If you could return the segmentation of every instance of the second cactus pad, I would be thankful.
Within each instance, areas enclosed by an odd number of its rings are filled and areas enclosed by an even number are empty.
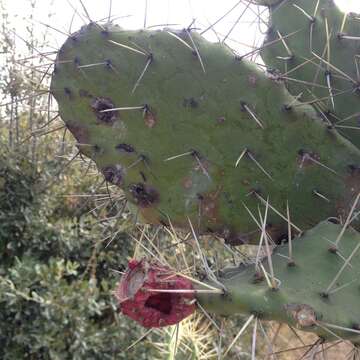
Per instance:
[[[113,25],[103,26],[91,24],[69,37],[59,52],[51,86],[52,93],[58,102],[61,116],[76,139],[81,152],[94,160],[107,181],[122,188],[130,202],[138,206],[139,212],[146,221],[153,223],[172,223],[177,226],[186,227],[191,223],[199,232],[213,232],[235,244],[254,242],[261,231],[249,213],[257,214],[259,205],[269,200],[271,210],[268,217],[267,229],[276,241],[287,232],[286,210],[288,202],[292,222],[297,230],[305,230],[326,217],[345,217],[360,189],[360,151],[319,119],[311,107],[299,105],[288,93],[283,84],[269,79],[253,64],[238,60],[225,45],[211,43],[192,31],[127,31]]]
[[[289,91],[295,96],[299,96],[302,101],[311,102],[338,131],[353,142],[356,146],[360,147],[360,124],[359,120],[360,108],[360,63],[359,54],[360,28],[358,15],[342,13],[332,0],[287,0],[276,2],[265,2],[269,4],[270,16],[270,27],[261,54],[265,62],[269,67],[277,69],[281,72],[280,76],[286,80]],[[264,4],[263,0],[256,3]]]
[[[304,233],[302,237],[296,240],[293,248],[294,262],[288,262],[289,249],[287,245],[278,246],[272,255],[264,258],[262,264],[242,265],[235,268],[228,268],[221,271],[221,276],[216,280],[227,289],[221,294],[197,294],[198,301],[207,311],[225,315],[233,315],[239,313],[255,316],[260,319],[273,320],[291,325],[302,330],[318,334],[323,340],[330,341],[344,339],[360,344],[359,280],[360,270],[360,233],[351,229],[344,230],[343,226],[324,221]],[[335,243],[337,250],[333,251]],[[212,285],[219,286],[210,281]]]

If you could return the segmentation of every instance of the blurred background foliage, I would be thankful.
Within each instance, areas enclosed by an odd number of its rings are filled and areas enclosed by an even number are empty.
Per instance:
[[[111,201],[102,179],[98,178],[91,165],[73,156],[77,153],[72,138],[64,130],[42,134],[60,126],[57,118],[49,123],[55,114],[47,95],[39,96],[47,86],[48,74],[44,72],[45,67],[36,68],[43,60],[36,58],[36,49],[43,49],[47,42],[46,32],[42,38],[35,37],[33,25],[27,27],[26,40],[19,49],[14,26],[10,21],[4,3],[0,2],[1,15],[0,54],[0,95],[1,99],[0,118],[0,359],[151,359],[158,352],[148,341],[126,353],[125,349],[145,332],[131,321],[119,316],[113,295],[113,289],[133,250],[126,229],[134,223],[128,214],[122,211],[123,201]],[[117,233],[113,235],[113,216],[117,217]],[[111,234],[112,240],[105,250],[105,244]],[[29,1],[30,8],[34,8],[37,1]]]
[[[107,195],[101,194],[96,190],[92,180],[97,180],[95,175],[84,176],[85,169],[81,163],[74,163],[58,175],[66,160],[46,160],[48,150],[59,138],[54,134],[36,145],[37,161],[33,162],[28,152],[22,151],[20,146],[8,147],[6,126],[0,133],[0,302],[0,359],[148,359],[155,350],[146,343],[127,352],[123,351],[144,332],[134,324],[118,314],[112,293],[121,271],[132,254],[131,244],[125,231],[129,220],[128,213],[118,214],[120,220],[117,232],[106,250],[104,242],[113,231],[105,219],[121,211],[122,203],[112,204]],[[27,112],[20,114],[19,125],[25,127]],[[99,202],[93,195],[100,195],[103,200]],[[76,194],[86,194],[82,198]],[[99,206],[98,211],[91,210]]]

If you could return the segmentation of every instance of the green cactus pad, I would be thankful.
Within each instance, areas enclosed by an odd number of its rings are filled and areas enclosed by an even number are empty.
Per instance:
[[[342,134],[353,142],[356,146],[360,147],[360,69],[359,49],[360,35],[359,16],[355,14],[344,14],[336,6],[332,0],[286,0],[275,6],[270,6],[270,27],[261,54],[267,66],[280,71],[280,77],[286,79],[288,90],[295,96],[302,94],[299,99],[304,102],[312,102],[319,112],[322,112],[324,119],[333,125]]]
[[[286,205],[289,201],[291,219],[297,229],[305,230],[328,217],[345,217],[360,189],[360,151],[317,117],[311,106],[301,106],[289,95],[283,84],[270,79],[253,64],[237,59],[225,45],[210,43],[194,32],[148,31],[127,31],[115,26],[102,27],[96,23],[84,27],[67,40],[60,50],[52,80],[51,91],[58,102],[61,117],[77,140],[82,153],[93,159],[107,181],[123,188],[130,202],[138,206],[139,212],[148,223],[172,223],[177,226],[188,227],[190,221],[200,233],[211,232],[225,238],[229,243],[238,244],[258,241],[259,230],[244,205],[254,212],[268,198],[273,211],[269,212],[267,229],[276,241],[287,232]]]
[[[272,255],[272,263],[275,277],[278,281],[277,290],[269,287],[264,276],[260,277],[254,265],[224,270],[222,276],[218,279],[226,288],[225,294],[198,294],[197,298],[202,307],[210,312],[225,315],[231,315],[235,313],[252,314],[264,320],[273,320],[289,324],[302,330],[312,332],[327,340],[347,339],[360,344],[360,234],[353,230],[346,230],[339,243],[338,251],[333,251],[333,244],[342,230],[342,226],[327,222],[322,222],[295,241],[293,245],[294,263],[288,263],[288,245],[278,246]],[[265,270],[270,275],[269,264],[267,260],[262,262]]]

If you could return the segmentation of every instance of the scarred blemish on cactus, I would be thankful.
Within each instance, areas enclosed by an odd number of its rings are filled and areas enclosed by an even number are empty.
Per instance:
[[[153,128],[156,124],[157,123],[157,119],[155,110],[148,105],[145,105],[144,110],[144,121],[145,125],[149,128]]]
[[[103,112],[106,110],[112,109],[116,107],[114,105],[110,98],[100,97],[96,97],[91,103],[91,107],[95,113],[98,121],[107,125],[111,125],[117,120],[118,116],[118,111],[116,110]]]
[[[315,312],[313,308],[310,306],[306,304],[286,304],[284,307],[291,317],[295,320],[296,324],[300,327],[310,327],[315,325],[317,320],[317,317]]]
[[[152,187],[148,185],[141,183],[137,183],[135,184],[131,184],[129,187],[129,191],[132,196],[133,200],[139,207],[144,208],[152,206],[159,200],[159,195],[155,188]]]
[[[117,145],[116,144],[115,148],[120,151],[118,152],[127,153],[131,153],[135,152],[135,148],[132,145],[124,143],[122,143]]]
[[[186,107],[196,109],[199,105],[198,101],[194,98],[192,97],[190,98],[185,98],[183,101],[183,106]]]
[[[150,262],[143,259],[139,261],[135,260],[129,261],[128,268],[118,284],[115,294],[118,301],[121,312],[139,323],[146,328],[154,328],[172,325],[176,324],[193,313],[196,309],[192,282],[186,278],[176,274],[173,270],[156,262]]]
[[[67,87],[65,87],[64,90],[65,95],[70,99],[73,97],[71,89]]]

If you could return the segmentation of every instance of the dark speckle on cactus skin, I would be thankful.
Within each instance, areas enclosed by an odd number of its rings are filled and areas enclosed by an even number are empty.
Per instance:
[[[283,110],[287,111],[291,111],[293,109],[291,105],[287,104],[284,104],[282,108]]]
[[[139,183],[135,184],[131,184],[129,187],[129,191],[132,196],[133,200],[139,207],[144,208],[153,206],[159,199],[159,195],[157,191],[153,188],[142,183]]]
[[[96,143],[93,147],[95,154],[96,154],[100,153],[101,149]]]
[[[71,88],[65,87],[64,90],[65,95],[69,98],[73,97],[72,96],[72,91],[69,89]]]
[[[319,294],[322,300],[324,301],[328,301],[329,299],[329,293],[325,292],[320,292],[320,294]]]
[[[120,143],[122,144],[118,144],[115,148],[119,151],[123,153],[131,153],[135,152],[135,148],[131,145],[130,144]]]
[[[80,66],[81,64],[80,58],[76,56],[74,59],[74,63],[76,66]]]
[[[105,62],[106,68],[110,70],[112,69],[112,63],[110,59],[107,59]]]
[[[298,326],[303,327],[310,327],[315,325],[317,321],[317,316],[313,308],[310,306],[306,304],[287,304],[289,305],[285,305],[285,309],[290,316],[295,320]]]
[[[115,108],[115,106],[111,100],[110,98],[100,97],[96,97],[91,103],[91,107],[95,113],[98,121],[107,125],[111,125],[117,120],[118,116],[118,111],[114,110],[115,111],[102,112],[105,110],[111,109]]]
[[[195,109],[196,108],[199,106],[198,102],[194,98],[190,97],[192,98],[185,98],[183,101],[183,106],[186,107]]]

